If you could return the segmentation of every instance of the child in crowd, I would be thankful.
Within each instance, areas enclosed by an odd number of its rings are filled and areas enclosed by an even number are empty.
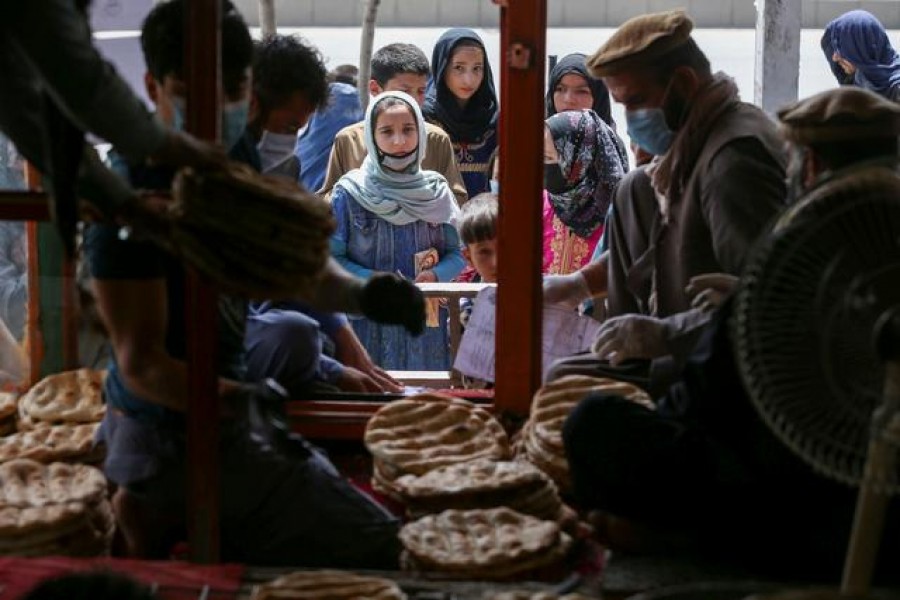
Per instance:
[[[497,283],[497,225],[499,208],[498,195],[491,193],[482,193],[472,199],[462,208],[458,228],[463,247],[463,255],[468,263],[477,272],[472,282]]]
[[[616,187],[628,169],[627,156],[615,133],[592,109],[563,111],[546,119],[544,153],[544,244],[543,273],[550,275],[568,274],[576,271],[589,262],[603,233],[605,218],[611,204]]]
[[[472,199],[462,208],[458,228],[463,247],[463,254],[469,266],[475,273],[471,282],[497,283],[497,226],[499,211],[498,195],[491,193],[482,193]],[[460,324],[465,328],[474,308],[474,298],[462,298],[460,302]],[[492,387],[493,383],[463,375],[462,380],[464,387],[471,389],[480,389]]]
[[[395,43],[384,46],[375,52],[371,61],[371,77],[368,83],[370,97],[374,98],[383,92],[392,91],[403,92],[413,97],[421,108],[424,101],[430,70],[428,60],[423,51],[415,45],[406,43]],[[363,120],[341,129],[335,137],[324,182],[317,193],[324,198],[330,198],[335,184],[345,173],[361,167],[368,152]],[[459,205],[463,205],[467,199],[466,187],[458,169],[451,138],[439,127],[426,122],[425,131],[425,143],[421,168],[439,173],[446,179]]]
[[[470,200],[462,209],[458,229],[463,246],[463,254],[468,264],[475,272],[471,282],[497,283],[497,225],[499,209],[498,195],[493,193],[482,193]],[[467,324],[474,305],[473,298],[462,298],[460,318],[464,328]]]
[[[418,282],[451,281],[464,266],[455,224],[459,210],[445,178],[438,173],[420,169],[426,141],[425,124],[418,105],[412,97],[402,92],[384,92],[371,102],[366,114],[364,134],[368,152],[361,167],[346,174],[336,184],[332,198],[332,208],[338,225],[332,239],[332,255],[347,269],[358,276],[367,277],[376,271],[397,272]],[[375,362],[386,369],[415,370],[448,370],[450,361],[447,316],[441,316],[438,327],[429,327],[419,338],[410,338],[400,327],[384,326],[362,319],[352,319],[355,331]],[[431,268],[424,268],[426,257],[438,254],[438,262]]]
[[[455,28],[447,31],[440,37],[433,51],[432,64],[433,77],[427,90],[423,113],[428,120],[438,125],[449,134],[456,156],[456,162],[463,177],[469,198],[489,190],[490,162],[497,145],[497,127],[499,107],[492,74],[483,43],[479,36],[471,29]]]

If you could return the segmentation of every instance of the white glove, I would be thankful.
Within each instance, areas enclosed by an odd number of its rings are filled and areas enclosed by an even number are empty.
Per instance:
[[[581,272],[577,271],[566,275],[548,275],[543,278],[543,298],[545,304],[555,304],[574,309],[582,302],[588,299],[592,296],[586,280]]]
[[[611,318],[605,321],[598,332],[598,336],[592,347],[592,351],[602,359],[608,359],[612,366],[617,366],[624,361],[631,359],[653,359],[668,354],[668,329],[664,320],[637,314],[628,314]]]
[[[706,312],[711,312],[720,306],[723,302],[734,290],[741,280],[737,277],[726,273],[710,273],[692,277],[684,290],[691,301],[691,306]]]

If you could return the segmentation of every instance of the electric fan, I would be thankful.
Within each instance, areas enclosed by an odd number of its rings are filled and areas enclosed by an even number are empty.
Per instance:
[[[737,296],[732,324],[735,351],[744,384],[762,419],[789,448],[818,471],[834,479],[860,488],[842,584],[842,593],[867,594],[889,499],[900,487],[897,455],[900,450],[900,177],[894,167],[874,164],[856,168],[850,175],[838,175],[811,191],[780,218],[771,234],[750,261]]]

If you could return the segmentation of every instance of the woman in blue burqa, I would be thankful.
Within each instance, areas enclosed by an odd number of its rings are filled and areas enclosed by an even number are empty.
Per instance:
[[[877,18],[869,12],[861,10],[853,10],[842,15],[832,21],[827,25],[821,41],[821,47],[838,82],[843,85],[856,85],[870,90],[892,100],[900,101],[900,56],[893,47],[883,26]]]

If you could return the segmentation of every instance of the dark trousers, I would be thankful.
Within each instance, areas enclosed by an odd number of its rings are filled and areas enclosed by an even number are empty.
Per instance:
[[[577,502],[582,509],[594,509],[690,535],[700,548],[718,557],[732,557],[770,572],[784,570],[783,575],[838,579],[849,537],[857,491],[818,475],[784,449],[784,454],[765,446],[770,442],[761,436],[752,456],[777,457],[779,469],[731,446],[727,432],[706,430],[700,424],[648,409],[617,396],[594,394],[584,399],[571,414],[564,427],[563,436]],[[891,507],[879,557],[882,577],[898,580],[896,565],[900,543],[897,501]]]
[[[399,524],[386,510],[344,480],[320,451],[298,441],[296,451],[286,455],[256,441],[240,425],[223,422],[220,450],[220,514],[223,560],[263,565],[388,569],[397,568],[401,547],[397,536]],[[127,490],[134,498],[161,513],[183,516],[186,502],[184,433],[182,427],[139,420],[109,410],[99,434],[108,447],[105,469],[109,478]]]

